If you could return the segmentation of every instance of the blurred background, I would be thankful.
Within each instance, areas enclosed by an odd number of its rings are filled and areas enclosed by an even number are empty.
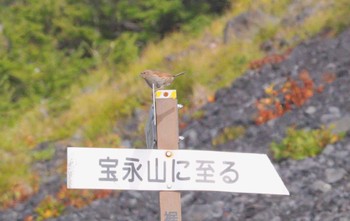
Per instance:
[[[257,70],[268,63],[277,64],[286,59],[295,46],[316,36],[334,38],[350,26],[350,4],[349,0],[186,0],[161,1],[157,0],[15,0],[0,0],[0,203],[1,211],[16,211],[18,220],[43,220],[67,213],[67,207],[83,208],[94,200],[110,196],[111,191],[67,191],[64,186],[65,168],[65,146],[144,148],[145,144],[143,131],[151,101],[150,90],[138,74],[147,69],[163,70],[171,73],[186,72],[185,76],[176,79],[172,87],[178,90],[179,103],[186,105],[181,114],[185,122],[179,126],[184,130],[189,122],[203,117],[202,105],[216,102],[216,90],[230,86],[234,80],[249,70]],[[240,127],[223,131],[223,137],[216,137],[211,144],[217,144],[244,132]],[[263,115],[255,119],[256,125],[260,125],[275,117]],[[47,178],[61,179],[61,186],[53,186]],[[264,88],[268,95],[274,92],[273,85]],[[26,205],[26,211],[18,210],[18,205]],[[332,137],[334,142],[339,137]],[[305,74],[303,81],[308,80]],[[267,99],[265,103],[273,102]]]

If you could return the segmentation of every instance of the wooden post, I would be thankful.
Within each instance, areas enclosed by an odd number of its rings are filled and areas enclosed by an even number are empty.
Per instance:
[[[160,90],[156,92],[156,102],[157,136],[157,145],[158,149],[165,149],[169,150],[178,149],[179,135],[178,112],[176,94],[176,90]],[[182,221],[181,212],[181,197],[180,192],[161,191],[159,195],[160,205],[160,221]]]

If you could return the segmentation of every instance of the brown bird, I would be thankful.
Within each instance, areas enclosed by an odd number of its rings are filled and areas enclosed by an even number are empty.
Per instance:
[[[174,80],[175,78],[184,74],[186,73],[182,72],[175,75],[163,72],[150,70],[145,70],[139,75],[145,80],[148,85],[152,88],[152,85],[153,83],[156,89],[161,89],[165,87],[165,86],[169,86]]]

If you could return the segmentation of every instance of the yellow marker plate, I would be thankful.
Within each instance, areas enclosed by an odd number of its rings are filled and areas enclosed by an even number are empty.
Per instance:
[[[156,98],[158,99],[162,99],[169,98],[176,99],[177,97],[176,90],[159,90],[157,91],[156,92]]]

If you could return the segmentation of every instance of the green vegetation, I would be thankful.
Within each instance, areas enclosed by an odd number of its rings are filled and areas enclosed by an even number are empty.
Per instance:
[[[205,113],[203,110],[196,110],[192,115],[192,119],[197,120],[198,120],[204,117]]]
[[[44,161],[52,159],[53,155],[54,157],[55,151],[55,147],[52,145],[48,146],[50,147],[43,149],[45,150],[36,151],[32,153],[32,159],[35,161]]]
[[[229,141],[230,141],[234,140],[244,135],[245,131],[245,128],[241,126],[235,126],[231,127],[225,127],[214,139],[213,137],[212,144],[215,146],[226,143]]]
[[[40,202],[40,203],[35,210],[35,211],[38,215],[37,221],[40,221],[55,217],[59,216],[63,211],[64,209],[65,208],[63,203],[58,201],[54,197],[49,195],[50,196],[46,196],[43,201]]]
[[[324,128],[312,130],[297,130],[293,128],[288,128],[286,136],[279,144],[272,142],[270,148],[273,154],[275,160],[279,160],[289,158],[299,160],[309,157],[313,157],[319,154],[323,149],[326,145],[335,143],[341,139],[344,135],[333,134],[331,129]]]
[[[13,189],[18,186],[31,186],[37,178],[30,173],[30,165],[33,160],[46,160],[53,156],[50,151],[36,154],[30,154],[33,148],[39,143],[50,140],[68,139],[78,135],[75,145],[86,146],[119,146],[121,135],[114,132],[122,120],[131,115],[136,108],[147,108],[150,101],[148,89],[138,75],[143,69],[157,69],[175,72],[186,71],[186,77],[178,79],[175,83],[180,101],[189,107],[196,103],[195,89],[204,88],[208,96],[220,87],[229,85],[232,81],[243,73],[250,61],[264,56],[259,48],[264,41],[276,36],[294,44],[303,39],[313,35],[328,27],[336,34],[350,24],[350,13],[349,0],[339,0],[298,24],[289,26],[278,23],[264,24],[264,28],[252,39],[237,39],[226,45],[222,43],[223,31],[226,22],[233,17],[250,9],[258,9],[266,13],[279,18],[289,16],[287,6],[294,1],[286,0],[279,1],[271,0],[256,1],[234,0],[174,1],[112,0],[101,1],[91,0],[26,1],[25,0],[0,2],[0,197],[0,206],[8,205],[7,201],[11,201],[22,198]],[[327,0],[318,1],[314,0],[311,4],[318,4]]]
[[[0,93],[7,96],[1,96],[0,105],[2,116],[0,123],[7,123],[11,119],[15,120],[22,113],[13,111],[13,109],[26,110],[45,100],[51,112],[59,112],[67,108],[68,104],[59,105],[55,104],[62,99],[64,94],[68,96],[70,87],[99,65],[109,65],[109,68],[116,70],[125,68],[129,62],[135,61],[138,57],[140,46],[144,46],[149,41],[158,39],[171,31],[178,30],[183,23],[201,23],[199,17],[219,13],[229,6],[229,1],[192,1],[160,1],[155,0],[145,1],[137,0],[133,1],[125,0],[117,1],[109,0],[105,1],[87,0],[71,1],[67,0],[51,1],[21,1],[1,3],[0,12],[2,16],[0,36],[0,58]],[[114,71],[113,75],[121,75],[120,71]]]

